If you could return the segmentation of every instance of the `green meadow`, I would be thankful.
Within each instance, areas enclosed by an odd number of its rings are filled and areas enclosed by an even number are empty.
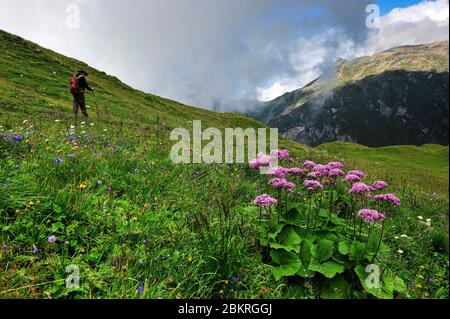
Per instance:
[[[325,164],[331,161],[344,162],[344,171],[355,169],[364,171],[363,183],[385,180],[390,186],[386,192],[393,193],[402,200],[399,207],[348,193],[350,185],[344,184],[341,177],[320,191],[308,191],[303,184],[306,177],[292,176],[295,187],[292,192],[270,187],[267,178],[245,164],[173,164],[169,155],[173,143],[169,138],[171,130],[179,127],[191,130],[193,120],[201,120],[204,128],[261,128],[263,124],[244,115],[208,111],[135,90],[120,81],[81,62],[60,55],[0,30],[0,182],[0,298],[334,298],[448,298],[448,147],[434,145],[373,148],[344,143],[332,143],[313,148],[279,137],[280,148],[288,150],[292,159],[281,164],[291,168],[301,167],[306,159]],[[89,72],[88,82],[96,89],[96,96],[86,95],[90,119],[73,118],[69,82],[71,75],[80,68]],[[358,209],[375,208],[386,214],[385,222],[366,223],[356,217]],[[381,288],[368,287],[364,267],[373,262],[381,268]],[[271,195],[279,203],[270,209],[258,207],[253,200],[263,193]],[[74,268],[79,270],[79,284],[67,287],[67,277],[74,274]]]

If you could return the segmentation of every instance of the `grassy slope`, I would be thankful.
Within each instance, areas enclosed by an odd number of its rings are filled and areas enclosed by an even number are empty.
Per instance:
[[[0,97],[1,119],[3,124],[14,123],[27,118],[42,121],[59,118],[70,118],[72,101],[68,89],[68,80],[74,71],[84,67],[90,74],[89,81],[96,89],[100,119],[95,113],[95,101],[88,95],[87,100],[93,121],[101,121],[105,127],[118,127],[121,122],[134,130],[144,129],[153,126],[161,127],[165,135],[174,127],[191,128],[193,119],[201,119],[204,127],[265,127],[262,123],[243,115],[227,113],[217,113],[184,105],[180,103],[138,91],[122,83],[116,78],[94,69],[81,62],[60,55],[0,30]],[[421,163],[427,167],[430,158],[435,158],[432,170],[417,170],[417,166],[403,164],[416,162],[415,152],[402,152],[403,148],[399,147],[397,152],[392,152],[393,148],[383,148],[375,150],[358,146],[342,148],[342,144],[314,149],[280,137],[280,146],[289,148],[294,155],[321,160],[327,158],[343,158],[376,173],[388,174],[394,168],[397,173],[401,169],[402,175],[399,179],[423,186],[428,190],[446,193],[448,188],[448,147],[423,147],[421,155],[425,160]],[[428,182],[421,183],[431,178],[437,177],[439,184],[438,188]],[[373,167],[369,165],[373,158],[379,163]],[[321,152],[326,149],[331,151],[327,153]],[[400,151],[402,156],[396,156]],[[376,159],[371,157],[378,154]],[[398,161],[399,157],[405,161]]]
[[[393,146],[377,148],[371,148],[355,144],[339,142],[324,144],[318,147],[319,150],[324,151],[337,157],[345,160],[350,164],[356,165],[362,169],[372,172],[374,176],[388,180],[393,180],[404,185],[412,186],[429,190],[443,195],[448,193],[448,176],[449,172],[448,161],[448,147],[444,147],[439,145],[409,146]]]

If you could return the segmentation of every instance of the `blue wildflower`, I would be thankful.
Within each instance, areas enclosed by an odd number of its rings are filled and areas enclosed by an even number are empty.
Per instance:
[[[140,295],[141,294],[144,292],[144,287],[141,285],[139,285],[137,289],[137,291]]]
[[[59,157],[58,158],[54,157],[52,160],[53,162],[59,164],[63,162],[63,159]]]

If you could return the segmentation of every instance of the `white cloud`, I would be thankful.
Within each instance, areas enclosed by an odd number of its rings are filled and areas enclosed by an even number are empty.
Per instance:
[[[427,43],[436,41],[449,40],[449,0],[438,0],[436,1],[426,1],[404,8],[396,8],[384,16],[380,17],[380,28],[368,34],[367,40],[360,44],[356,43],[344,33],[331,29],[319,35],[308,38],[300,38],[291,48],[292,52],[289,62],[292,68],[296,71],[294,75],[278,77],[270,87],[256,87],[257,99],[261,101],[269,101],[288,92],[293,91],[302,87],[319,76],[330,64],[340,57],[350,59],[360,56],[368,55],[397,46]]]
[[[436,1],[424,1],[418,4],[405,8],[396,8],[384,16],[380,17],[380,28],[370,34],[362,50],[366,54],[370,54],[397,46],[406,45],[422,44],[437,41],[449,40],[449,4],[448,0],[438,0]]]

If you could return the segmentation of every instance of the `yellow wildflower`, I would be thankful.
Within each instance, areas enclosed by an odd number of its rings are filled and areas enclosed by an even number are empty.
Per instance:
[[[85,183],[81,183],[79,186],[80,189],[82,190],[87,188],[87,185]]]

